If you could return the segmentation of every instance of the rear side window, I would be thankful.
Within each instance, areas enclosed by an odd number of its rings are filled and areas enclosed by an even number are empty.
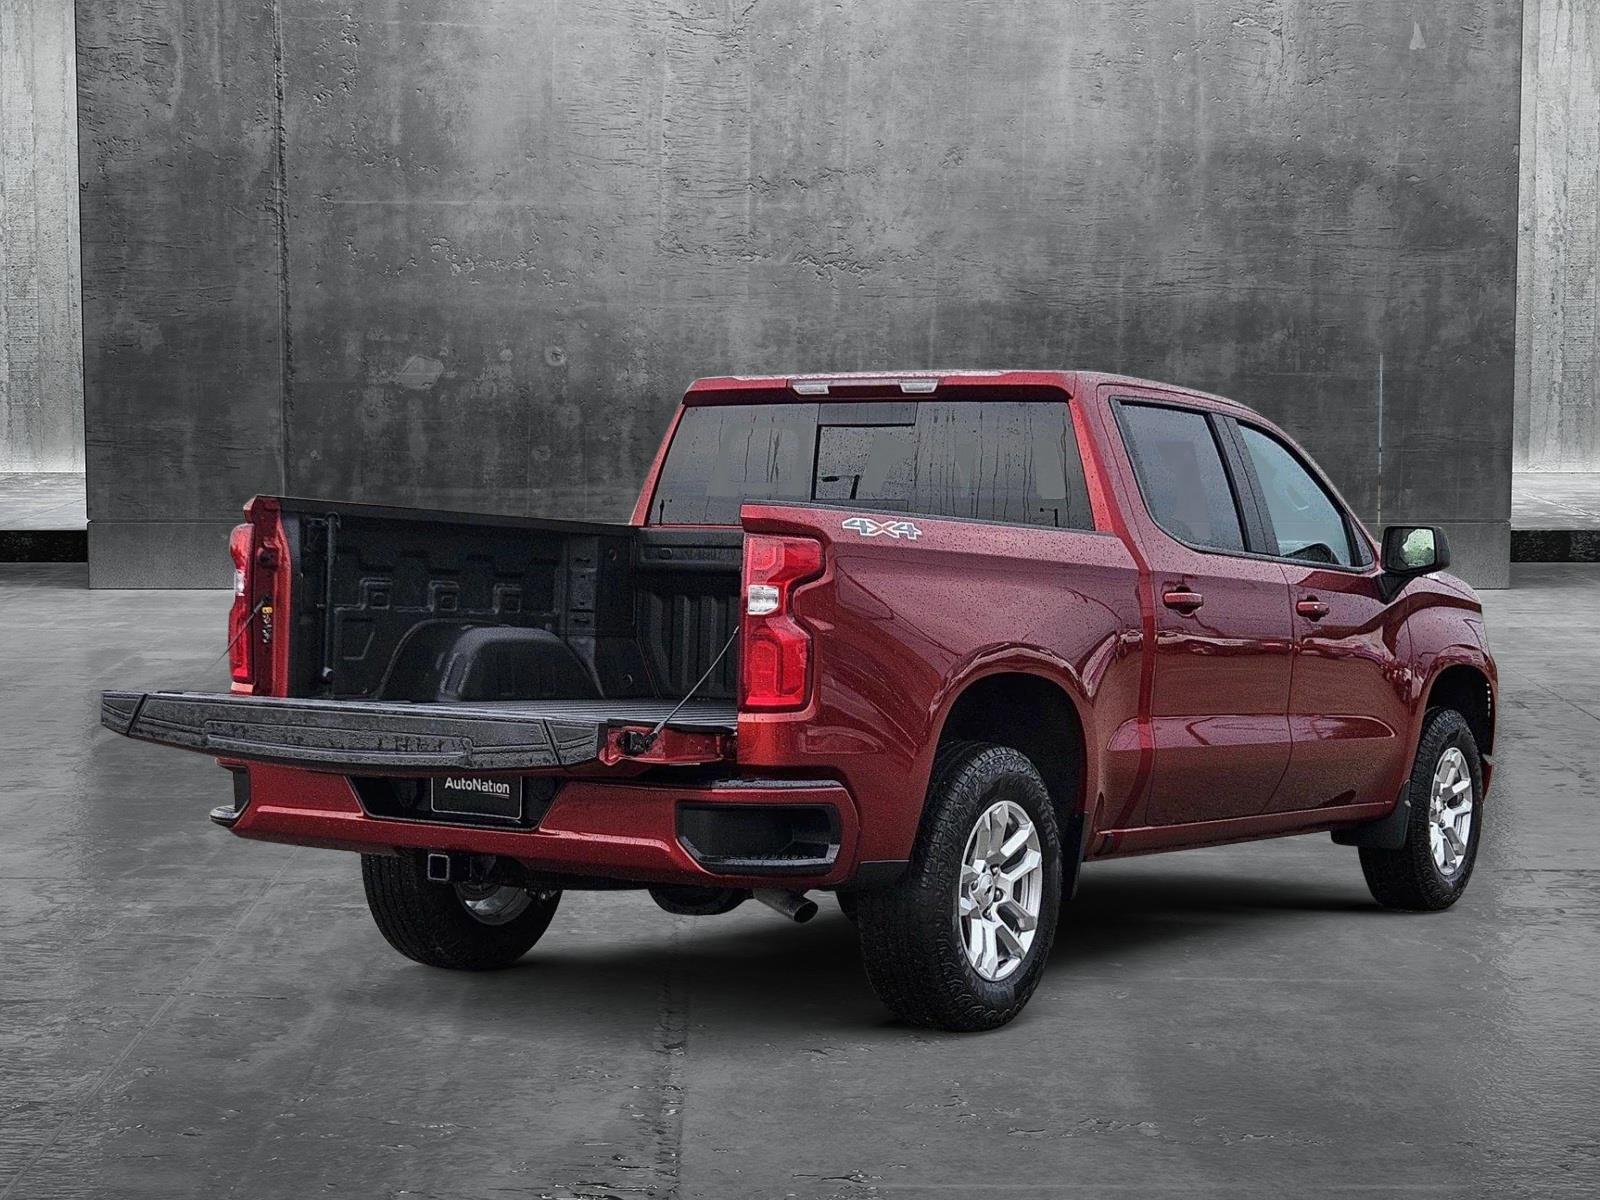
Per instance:
[[[803,404],[693,406],[685,410],[669,450],[650,509],[651,522],[667,524],[736,524],[743,500],[811,501],[838,506],[1064,528],[1093,529],[1093,519],[1067,403],[1059,397],[1049,401],[836,402]]]
[[[1238,508],[1211,425],[1204,414],[1191,410],[1125,403],[1120,406],[1121,421],[1146,505],[1157,525],[1180,540],[1201,547],[1243,552],[1245,544]]]
[[[1283,557],[1318,563],[1352,566],[1357,564],[1350,529],[1339,507],[1293,453],[1275,438],[1249,425],[1238,426],[1259,482],[1271,524],[1269,552]]]

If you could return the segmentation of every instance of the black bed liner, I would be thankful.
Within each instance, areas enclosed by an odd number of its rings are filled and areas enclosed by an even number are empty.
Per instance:
[[[139,739],[224,757],[344,770],[377,769],[537,770],[575,767],[598,759],[610,727],[654,725],[672,712],[673,701],[619,699],[474,703],[423,703],[259,697],[219,693],[107,691],[102,694],[102,724],[115,732]],[[732,701],[696,700],[683,705],[667,728],[700,733],[732,733],[736,726],[736,707]]]

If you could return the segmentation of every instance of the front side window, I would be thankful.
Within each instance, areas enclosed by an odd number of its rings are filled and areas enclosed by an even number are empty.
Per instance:
[[[1121,406],[1122,422],[1149,514],[1163,530],[1184,542],[1198,547],[1243,552],[1245,544],[1238,508],[1223,463],[1221,452],[1207,417],[1198,411],[1125,403]]]
[[[1332,565],[1355,566],[1350,530],[1337,504],[1287,447],[1273,437],[1256,428],[1242,424],[1238,427],[1260,484],[1271,525],[1269,550],[1281,557]]]

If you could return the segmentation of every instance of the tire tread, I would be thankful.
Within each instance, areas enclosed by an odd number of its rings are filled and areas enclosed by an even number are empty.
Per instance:
[[[953,1031],[993,1029],[1011,1021],[1028,1002],[1037,985],[1054,936],[1060,892],[1059,836],[1049,795],[1032,763],[1015,748],[954,740],[939,747],[930,776],[927,806],[907,873],[896,886],[857,893],[857,923],[868,978],[881,1001],[910,1024]],[[964,955],[950,953],[940,925],[949,920],[947,882],[938,869],[964,850],[968,832],[963,806],[986,773],[1027,775],[1040,801],[1032,815],[1046,849],[1046,888],[1032,962],[1025,964],[1014,981],[986,984],[988,999],[976,988]]]
[[[1381,906],[1398,911],[1438,911],[1452,906],[1464,891],[1474,868],[1483,830],[1482,777],[1480,755],[1466,717],[1452,709],[1435,707],[1427,712],[1407,788],[1411,808],[1405,843],[1397,850],[1363,847],[1359,851],[1360,865],[1371,894]],[[1430,847],[1428,805],[1435,766],[1444,749],[1453,743],[1461,747],[1466,758],[1477,799],[1467,862],[1453,881],[1445,881],[1435,868]]]

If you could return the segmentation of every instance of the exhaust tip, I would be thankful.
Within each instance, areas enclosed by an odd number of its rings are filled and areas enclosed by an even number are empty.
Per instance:
[[[762,902],[775,911],[797,923],[806,923],[817,915],[818,905],[801,893],[776,889],[756,889],[753,894],[754,898]]]

